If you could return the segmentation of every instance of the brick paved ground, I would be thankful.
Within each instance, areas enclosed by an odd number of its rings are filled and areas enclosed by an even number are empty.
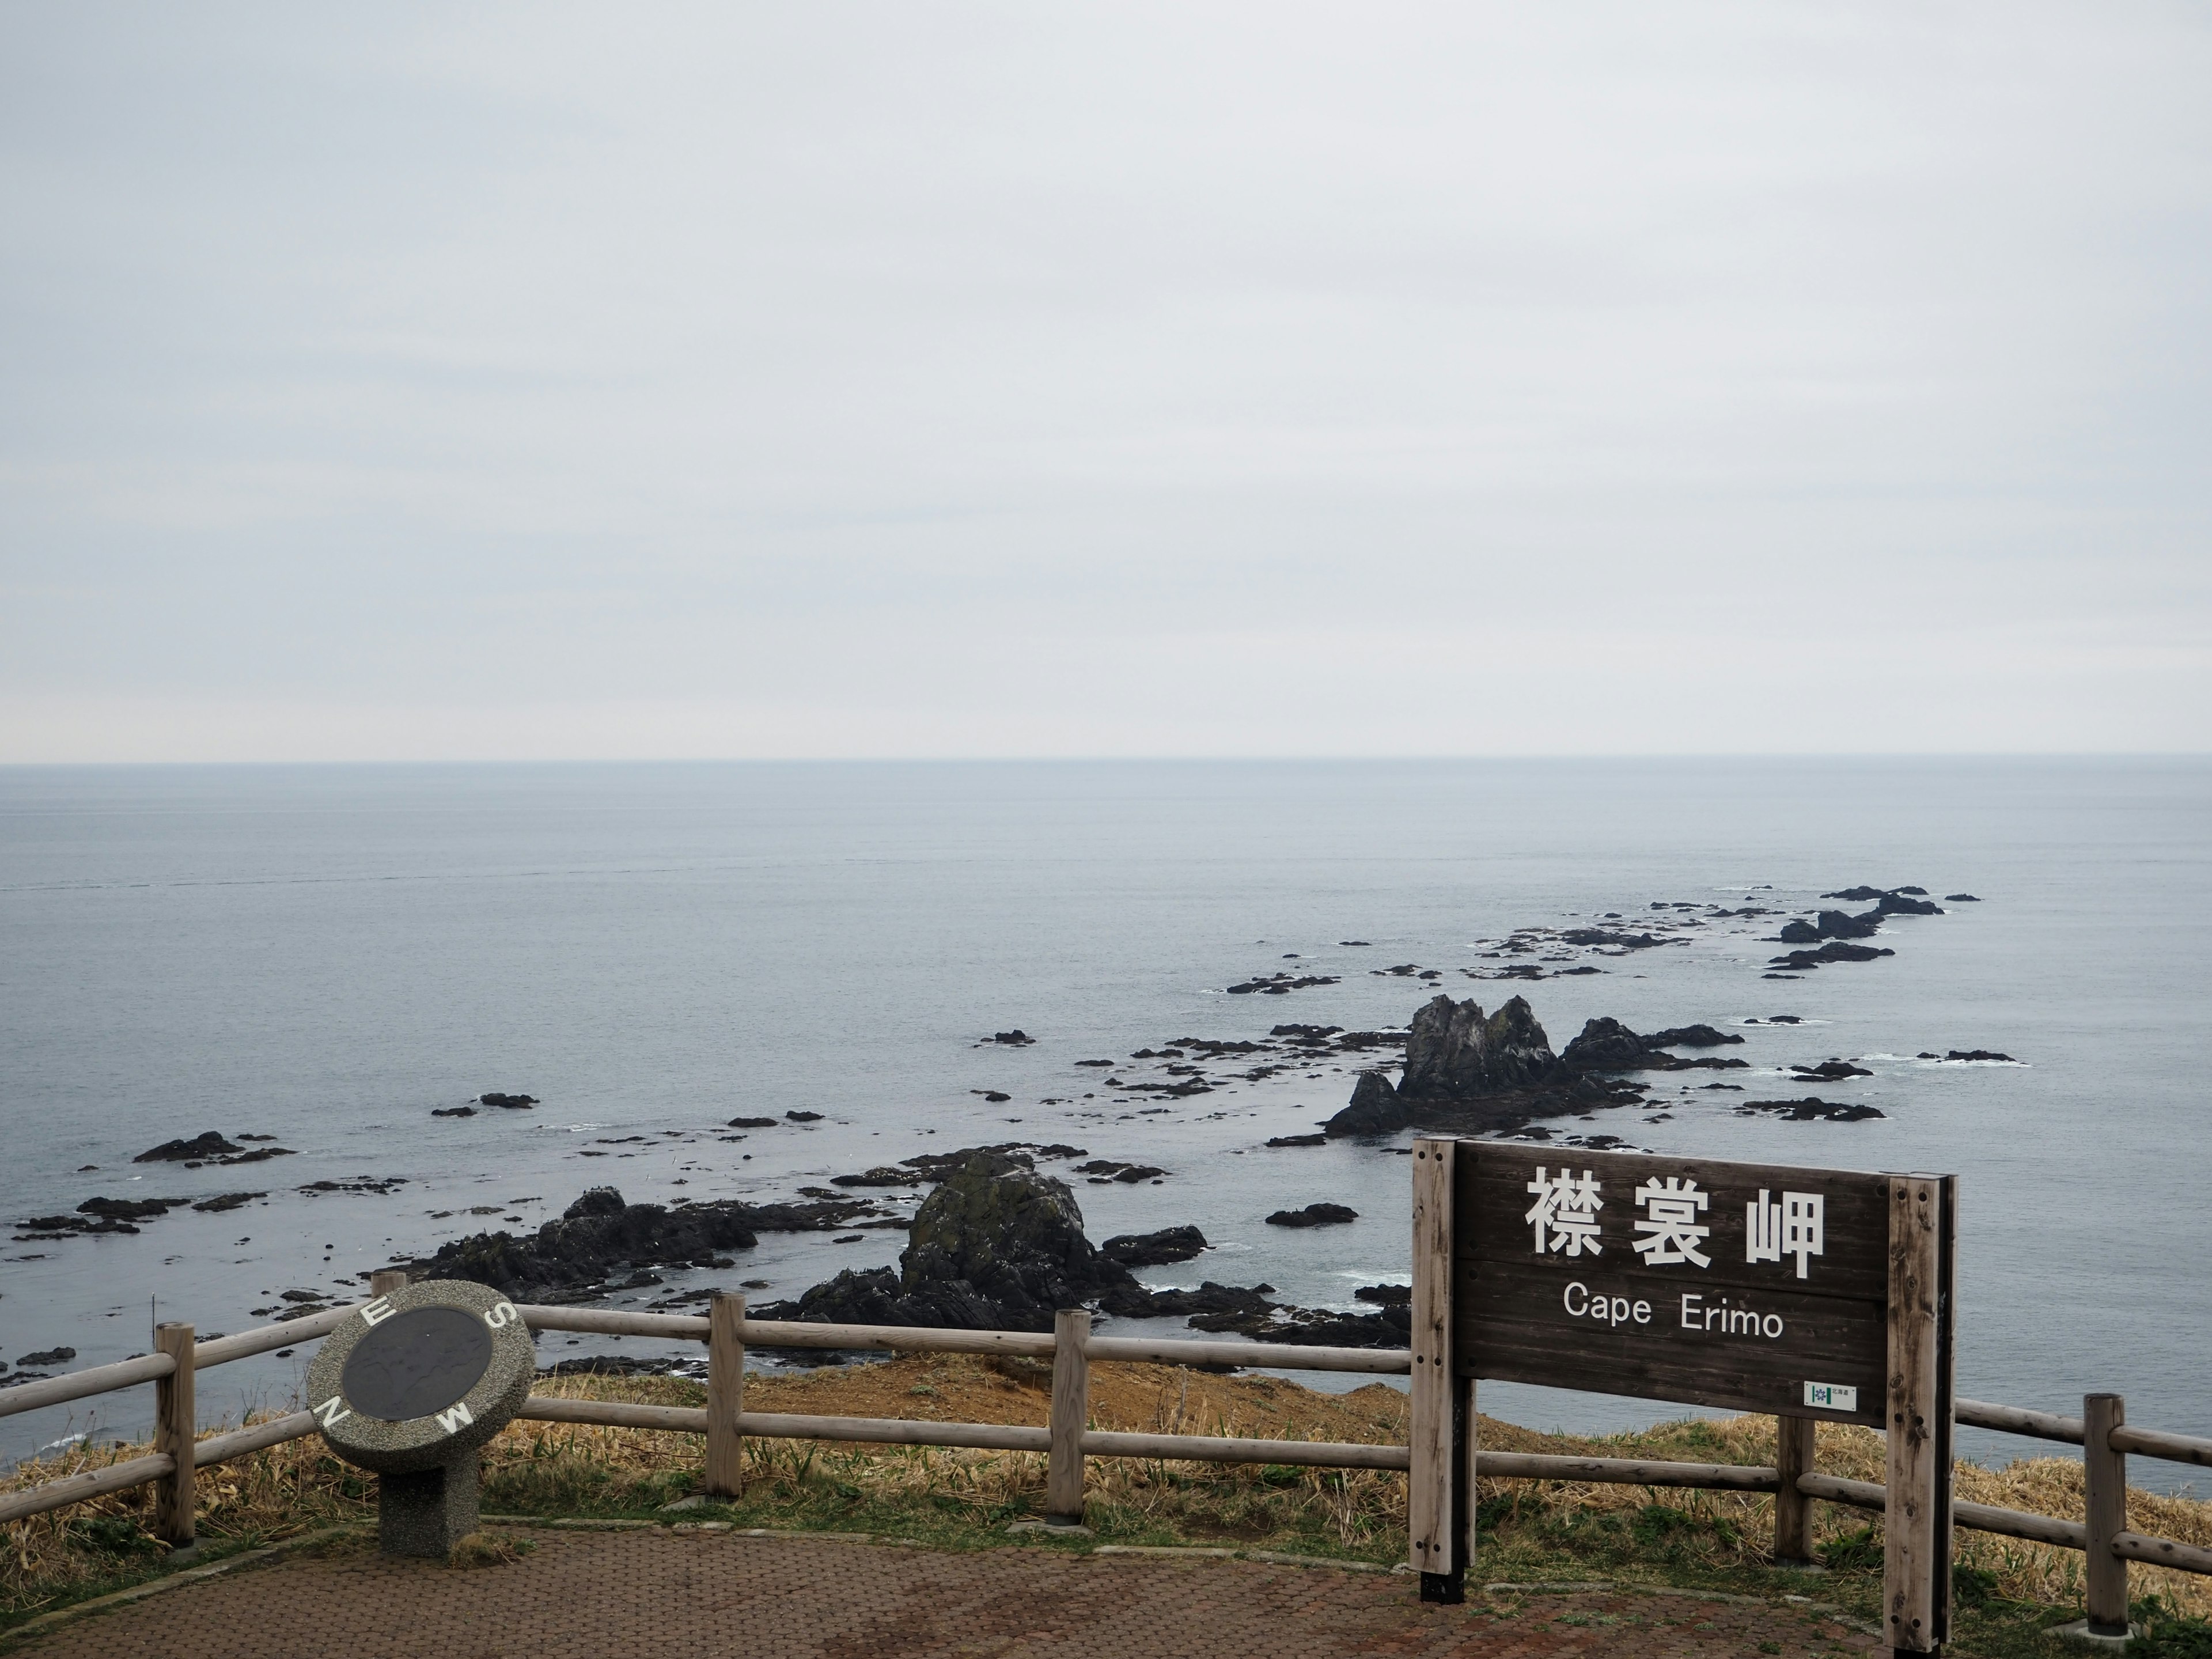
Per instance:
[[[1358,1654],[1426,1659],[1521,1659],[1521,1656],[1744,1656],[1865,1651],[1870,1641],[1798,1607],[1723,1603],[1693,1595],[1612,1593],[1499,1595],[1453,1608],[1420,1606],[1408,1577],[1212,1559],[1079,1556],[1038,1547],[966,1553],[813,1540],[651,1530],[619,1532],[532,1530],[537,1549],[515,1564],[471,1571],[386,1559],[359,1547],[233,1572],[72,1622],[9,1651],[40,1659],[603,1659],[641,1652],[791,1659],[890,1659],[906,1655],[978,1656],[978,1659],[1323,1659]]]

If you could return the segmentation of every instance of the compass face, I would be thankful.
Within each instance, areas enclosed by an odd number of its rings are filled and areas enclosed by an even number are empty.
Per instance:
[[[481,1316],[458,1307],[426,1306],[403,1312],[374,1326],[354,1346],[342,1370],[342,1391],[353,1409],[365,1416],[394,1422],[431,1416],[462,1400],[484,1375],[493,1358],[492,1334]]]
[[[537,1369],[533,1340],[521,1310],[493,1287],[462,1280],[431,1280],[380,1294],[354,1308],[315,1352],[307,1378],[310,1407],[331,1450],[354,1465],[385,1474],[404,1474],[444,1466],[471,1456],[524,1407]]]

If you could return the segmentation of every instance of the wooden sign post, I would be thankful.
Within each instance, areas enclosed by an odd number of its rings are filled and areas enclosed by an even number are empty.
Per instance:
[[[1809,1424],[1826,1419],[1881,1428],[1887,1434],[1885,1612],[1890,1644],[1899,1653],[1936,1651],[1948,1625],[1954,1176],[1883,1175],[1547,1147],[1532,1143],[1424,1139],[1415,1144],[1409,1559],[1427,1600],[1458,1601],[1473,1554],[1474,1383],[1486,1378],[1773,1414],[1783,1421],[1781,1465],[1792,1480],[1810,1462]]]

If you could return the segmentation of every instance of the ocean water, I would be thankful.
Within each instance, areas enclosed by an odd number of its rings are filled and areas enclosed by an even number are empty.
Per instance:
[[[88,1197],[268,1193],[228,1213],[173,1212],[133,1236],[7,1243],[0,1252],[0,1361],[66,1344],[83,1366],[145,1351],[153,1315],[234,1332],[287,1288],[329,1288],[478,1228],[536,1224],[602,1182],[635,1200],[776,1196],[906,1154],[1006,1139],[1062,1142],[1169,1170],[1157,1185],[1076,1185],[1093,1237],[1194,1221],[1217,1248],[1149,1283],[1268,1282],[1300,1305],[1346,1307],[1356,1285],[1407,1278],[1408,1165],[1385,1144],[1267,1150],[1344,1103],[1348,1069],[1235,1081],[1149,1114],[1074,1064],[1190,1036],[1262,1036],[1276,1021],[1401,1026],[1426,996],[1528,997],[1558,1048],[1596,1013],[1643,1028],[1798,1015],[1801,1026],[1741,1025],[1755,1094],[1796,1094],[1784,1065],[1855,1055],[1875,1075],[1820,1091],[1887,1114],[1855,1124],[1743,1120],[1697,1074],[1651,1079],[1672,1121],[1625,1111],[1568,1127],[1669,1152],[1962,1176],[1960,1390],[1971,1396],[2069,1412],[2088,1389],[2124,1391],[2131,1422],[2212,1434],[2212,1253],[2203,1048],[2212,1009],[2212,764],[2192,759],[0,769],[0,1219],[70,1210]],[[1773,981],[1750,923],[1530,986],[1461,978],[1508,930],[1678,902],[1799,906],[1856,883],[1978,893],[1984,902],[1887,928],[1895,957]],[[763,1278],[760,1301],[896,1257],[900,1235],[872,1231],[855,1243],[769,1234],[730,1272],[671,1273],[664,1290]],[[1610,1430],[1678,1413],[1654,1403],[1489,1384],[1484,1409],[1535,1425]],[[149,1398],[0,1419],[0,1465],[74,1432],[137,1432]],[[272,1135],[298,1155],[240,1169],[133,1165],[136,1152],[205,1128]],[[307,1351],[204,1374],[208,1420],[290,1396]],[[1360,1212],[1352,1226],[1286,1234],[1264,1215],[1324,1198]],[[1279,997],[1224,994],[1228,984],[1289,967],[1341,980]],[[539,1096],[536,1110],[431,1118],[489,1089]],[[797,1110],[823,1120],[719,1140],[727,1118]],[[2001,1049],[2022,1066],[1931,1066],[1911,1055]],[[388,1195],[301,1188],[401,1176]],[[2027,1443],[1967,1435],[1967,1451],[2009,1456]],[[1432,986],[1375,971],[1403,963],[1443,971]],[[1037,1040],[1019,1049],[981,1041],[1016,1025]]]

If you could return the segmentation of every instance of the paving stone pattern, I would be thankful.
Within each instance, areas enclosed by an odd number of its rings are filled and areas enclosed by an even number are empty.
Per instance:
[[[1520,1659],[1523,1656],[1745,1656],[1866,1651],[1871,1641],[1800,1607],[1716,1601],[1695,1595],[1612,1593],[1473,1595],[1465,1607],[1421,1606],[1408,1577],[1213,1559],[1080,1557],[1039,1547],[954,1552],[810,1539],[674,1534],[657,1529],[617,1532],[532,1530],[536,1550],[512,1565],[469,1571],[355,1552],[236,1571],[68,1624],[9,1652],[51,1659],[608,1659],[611,1654],[659,1653],[790,1659],[890,1659],[911,1654],[999,1659],[1315,1659],[1371,1655],[1417,1659]]]

